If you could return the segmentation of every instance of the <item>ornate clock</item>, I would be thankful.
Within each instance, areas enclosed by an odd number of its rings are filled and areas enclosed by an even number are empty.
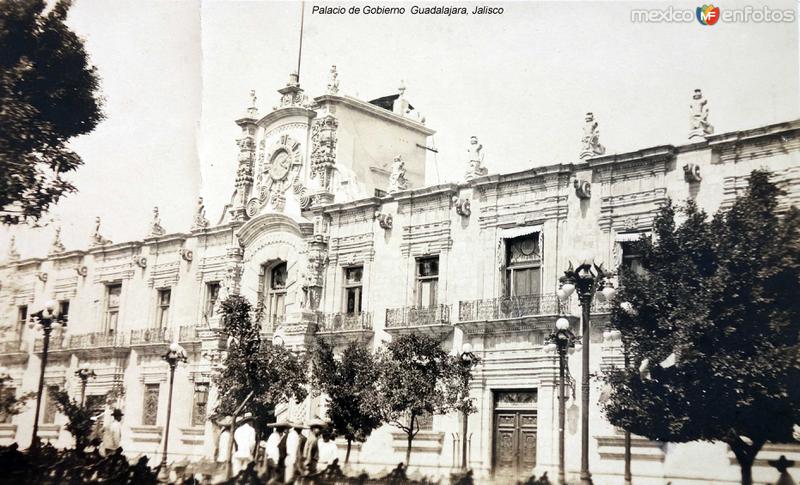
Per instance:
[[[271,146],[265,150],[264,163],[259,178],[258,199],[262,206],[270,200],[274,203],[283,199],[283,195],[295,182],[302,166],[301,144],[285,133]]]

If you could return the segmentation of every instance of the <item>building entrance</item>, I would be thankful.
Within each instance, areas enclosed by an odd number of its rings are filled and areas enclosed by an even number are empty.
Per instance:
[[[526,478],[531,474],[536,463],[537,423],[537,413],[536,409],[537,395],[536,390],[524,390],[520,391],[495,391],[495,398],[493,444],[493,468],[495,477],[504,476],[518,478]]]

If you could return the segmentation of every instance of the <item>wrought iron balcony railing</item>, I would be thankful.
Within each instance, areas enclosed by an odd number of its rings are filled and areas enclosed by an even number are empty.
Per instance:
[[[405,307],[389,309],[386,310],[386,319],[385,328],[389,329],[448,324],[450,323],[450,306],[445,304],[441,304],[429,307]]]
[[[556,294],[548,294],[544,295],[527,295],[485,299],[459,302],[459,321],[492,320],[544,315],[555,315],[560,313],[562,309],[569,309],[570,301],[560,302]]]
[[[60,350],[66,347],[69,341],[62,333],[51,335],[49,343],[48,351]],[[34,342],[34,352],[43,352],[43,337],[38,337]]]
[[[595,294],[590,306],[590,312],[599,314],[602,313],[611,313],[612,303],[607,300],[600,292]]]
[[[68,349],[88,349],[100,347],[115,347],[125,345],[125,340],[123,334],[113,333],[107,332],[96,332],[74,335],[70,335],[69,338]]]
[[[183,325],[176,329],[172,328],[161,328],[133,329],[130,333],[130,345],[159,344],[170,343],[175,340],[175,335],[177,331],[178,342],[188,342],[195,341],[199,339],[196,325]]]
[[[318,332],[340,332],[366,330],[372,330],[372,314],[368,312],[361,312],[349,314],[343,313],[325,314],[320,320]]]

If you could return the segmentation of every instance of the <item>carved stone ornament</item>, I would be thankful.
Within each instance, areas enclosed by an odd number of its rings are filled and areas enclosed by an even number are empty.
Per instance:
[[[330,70],[330,74],[329,81],[327,87],[327,94],[334,95],[338,94],[339,90],[339,85],[338,74],[336,66],[332,65]]]
[[[182,248],[180,251],[181,258],[190,263],[193,259],[193,251],[185,248]]]
[[[312,126],[311,138],[312,148],[310,159],[311,163],[311,176],[317,179],[319,187],[325,191],[329,191],[332,173],[336,158],[337,135],[338,123],[337,119],[331,115],[326,115],[320,118],[317,118],[313,121]]]
[[[103,237],[100,232],[101,223],[101,219],[98,215],[95,220],[95,228],[90,240],[90,246],[95,247],[109,245],[113,242]]]
[[[636,230],[638,226],[638,218],[635,216],[629,216],[624,220],[623,225],[624,229],[629,231]]]
[[[7,259],[10,261],[16,261],[20,259],[20,255],[16,247],[16,240],[15,236],[11,236],[9,243],[7,255]]]
[[[462,199],[457,197],[453,197],[453,201],[455,209],[457,214],[463,217],[469,217],[471,213],[471,208],[470,199]]]
[[[583,180],[575,179],[573,183],[575,190],[577,196],[581,199],[591,199],[591,183],[587,181]]]
[[[132,262],[137,266],[144,269],[147,265],[147,258],[142,256],[137,255],[132,257]]]
[[[685,179],[687,182],[694,183],[701,182],[702,178],[699,165],[693,163],[689,163],[683,166]]]
[[[465,176],[465,181],[469,181],[475,178],[483,176],[488,173],[488,169],[483,166],[484,153],[483,152],[483,147],[479,142],[477,136],[471,136],[467,150],[469,154],[468,167]]]
[[[690,107],[690,124],[689,139],[696,138],[705,138],[706,136],[714,133],[714,127],[708,122],[709,110],[707,106],[707,100],[704,98],[700,89],[695,89]]]
[[[75,268],[77,274],[80,276],[84,277],[88,275],[88,268],[85,266],[79,266]]]
[[[378,219],[379,225],[382,229],[387,230],[392,229],[393,225],[393,219],[391,214],[387,214],[376,211],[375,215],[375,219]]]
[[[165,230],[161,224],[159,212],[159,208],[157,206],[153,208],[153,218],[151,222],[150,227],[149,237],[157,237],[166,234]]]
[[[406,178],[406,172],[405,163],[399,155],[393,160],[391,173],[389,179],[389,185],[388,192],[392,193],[405,190],[408,188],[408,181]]]
[[[37,272],[36,276],[40,281],[45,282],[48,280],[48,273],[44,272]]]
[[[195,215],[193,221],[192,230],[204,229],[208,227],[210,224],[205,214],[205,209],[204,202],[202,197],[198,197],[197,206],[195,211]]]
[[[259,208],[261,207],[261,203],[259,199],[254,197],[250,199],[246,205],[245,209],[246,215],[250,218],[254,217],[258,212]]]
[[[56,226],[53,242],[50,249],[49,254],[52,255],[62,253],[66,250],[61,240],[60,233],[61,235],[61,228]]]
[[[600,132],[598,123],[595,119],[593,113],[589,112],[585,115],[584,133],[582,139],[582,150],[580,158],[583,159],[605,154],[606,149],[599,141]]]

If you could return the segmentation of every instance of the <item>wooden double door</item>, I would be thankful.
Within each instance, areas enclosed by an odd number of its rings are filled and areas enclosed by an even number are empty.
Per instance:
[[[536,411],[530,410],[494,410],[494,449],[493,453],[494,473],[496,477],[517,477],[522,479],[526,478],[531,474],[536,462],[537,416]]]

